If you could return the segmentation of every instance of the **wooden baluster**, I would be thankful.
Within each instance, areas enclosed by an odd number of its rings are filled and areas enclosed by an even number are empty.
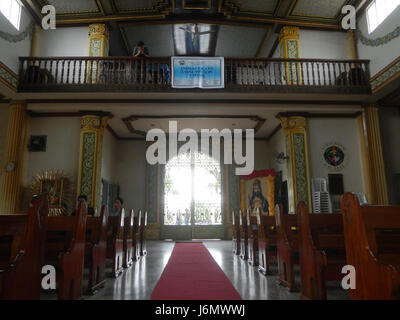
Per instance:
[[[55,70],[56,70],[53,81],[54,84],[58,84],[58,59],[54,60],[55,64],[56,62],[56,66]]]
[[[127,71],[128,73],[129,68],[128,68],[130,65],[129,60],[124,60],[124,67],[123,71],[124,79],[124,85],[128,84],[127,83],[128,77]]]
[[[144,83],[143,82],[143,59],[139,59],[140,67],[140,79],[139,77],[140,81],[140,84]]]
[[[133,82],[136,83],[137,83],[138,77],[138,66],[137,59],[135,59],[134,62],[134,77]]]
[[[89,81],[90,79],[89,83],[92,84],[93,82],[93,77],[92,79],[93,73],[93,61],[91,58],[89,65]]]
[[[282,85],[283,85],[284,80],[287,80],[284,77],[286,76],[282,74],[282,62],[279,62],[278,65],[278,70],[279,82],[277,82],[277,84]]]
[[[76,60],[72,60],[72,65],[73,63],[72,70],[72,84],[75,84],[75,74]]]

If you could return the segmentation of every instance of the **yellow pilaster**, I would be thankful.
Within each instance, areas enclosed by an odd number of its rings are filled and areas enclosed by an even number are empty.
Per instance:
[[[109,55],[109,32],[107,26],[104,24],[89,24],[88,53],[89,57],[104,57]],[[87,82],[92,83],[97,83],[99,78],[102,67],[102,62],[96,61],[89,61],[87,69]]]
[[[309,166],[307,140],[306,122],[306,118],[301,116],[291,116],[289,117],[280,117],[281,123],[284,130],[285,137],[286,153],[289,158],[287,161],[289,210],[290,213],[295,213],[298,202],[303,200],[307,205],[311,211],[311,194],[310,187]]]
[[[38,42],[39,35],[41,28],[37,25],[35,24],[33,33],[31,41],[31,45],[30,56],[33,57],[38,56],[39,40]]]
[[[286,26],[281,29],[279,37],[279,41],[281,56],[281,58],[299,59],[301,57],[300,53],[299,32],[299,27]],[[283,79],[288,84],[297,84],[301,83],[301,67],[299,63],[285,63],[282,69],[286,71],[286,75],[282,75]]]
[[[19,204],[22,196],[23,176],[24,149],[26,145],[27,117],[26,110],[26,101],[13,101],[10,109],[8,127],[7,131],[6,146],[4,154],[4,162],[1,169],[2,173],[0,187],[0,214],[7,214],[16,213],[19,209]]]
[[[347,33],[348,51],[348,58],[351,60],[357,60],[358,58],[358,56],[356,44],[355,34],[354,30],[349,30]]]
[[[88,52],[90,57],[104,57],[109,55],[109,32],[107,26],[104,24],[90,24],[89,28]]]
[[[99,211],[100,207],[101,174],[102,164],[102,150],[104,129],[107,124],[108,118],[95,115],[84,115],[81,119],[80,150],[79,165],[78,194],[85,194],[88,198],[88,204]]]
[[[366,176],[367,182],[367,197],[369,191],[369,199],[367,199],[371,204],[388,205],[388,197],[386,177],[383,154],[378,111],[378,106],[373,104],[374,105],[364,106],[363,122],[362,123],[363,127],[362,134],[363,134],[362,141],[364,144],[362,151],[364,147],[367,158],[368,165],[365,169],[369,171]]]

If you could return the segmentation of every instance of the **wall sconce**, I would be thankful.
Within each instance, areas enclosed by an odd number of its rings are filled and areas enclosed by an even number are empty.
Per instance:
[[[282,164],[287,160],[289,159],[289,156],[285,156],[284,152],[282,152],[277,154],[276,153],[275,160],[276,162],[280,164]]]

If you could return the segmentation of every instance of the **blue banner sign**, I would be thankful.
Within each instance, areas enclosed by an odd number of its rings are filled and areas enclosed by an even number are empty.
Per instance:
[[[224,57],[172,57],[171,66],[172,64],[172,88],[186,88],[217,89],[224,88]]]

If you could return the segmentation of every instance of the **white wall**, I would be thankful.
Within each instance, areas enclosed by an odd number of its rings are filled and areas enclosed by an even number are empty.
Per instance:
[[[343,32],[321,31],[300,29],[300,54],[301,58],[328,59],[348,59],[347,33]]]
[[[28,36],[24,40],[17,42],[9,42],[0,37],[0,61],[2,62],[13,71],[18,74],[19,62],[18,57],[23,56],[30,56],[31,40]],[[31,19],[26,9],[22,8],[21,17],[20,30],[15,29],[13,25],[0,13],[0,30],[9,34],[16,35],[24,31],[26,27],[31,23]]]
[[[268,155],[269,155],[268,145],[268,141],[255,141],[255,147],[254,145],[255,150],[254,169],[255,170],[262,170],[269,169],[270,167],[270,163]]]
[[[378,47],[370,47],[358,42],[358,51],[360,59],[367,59],[371,60],[371,76],[373,76],[397,58],[400,52],[400,37],[398,37],[386,44]],[[390,32],[394,31],[395,28],[399,26],[400,16],[400,6],[372,33],[368,35],[368,26],[366,13],[363,14],[358,21],[358,27],[365,37],[371,39],[375,39],[384,36]]]
[[[117,158],[116,162],[117,178],[117,182],[120,187],[120,195],[124,200],[124,207],[129,210],[132,209],[136,210],[145,208],[146,188],[146,141],[118,141],[117,144],[118,151],[116,152]]]
[[[6,139],[8,123],[9,111],[9,106],[5,104],[0,104],[0,165],[3,166],[3,160],[6,144]],[[0,170],[0,178],[1,180],[2,170]]]
[[[108,130],[105,129],[103,138],[102,159],[102,179],[103,179],[112,184],[116,184],[118,179],[117,178],[117,141]]]
[[[38,35],[38,43],[36,55],[45,57],[60,56],[88,56],[88,29],[87,25],[82,27],[74,27],[62,28],[60,27],[54,30],[41,30]]]
[[[268,141],[268,150],[267,148],[270,167],[270,168],[275,170],[277,172],[282,171],[282,179],[284,182],[287,178],[287,167],[286,162],[283,162],[283,164],[279,164],[279,163],[275,161],[275,156],[280,153],[283,152],[286,156],[286,149],[285,142],[284,131],[285,130],[281,129]]]
[[[325,31],[312,30],[300,29],[299,33],[300,51],[300,58],[319,59],[348,59],[347,35],[343,32]],[[278,45],[273,55],[273,58],[278,58],[282,57],[281,52],[281,47]]]
[[[27,159],[27,171],[25,181],[26,187],[30,184],[35,174],[40,173],[45,170],[54,169],[62,170],[69,176],[75,193],[78,179],[78,170],[80,139],[80,121],[78,117],[74,117],[68,118],[64,117],[60,118],[30,118],[30,135],[47,135],[47,145],[46,152],[29,152]]]
[[[308,148],[310,164],[310,178],[325,178],[328,182],[328,173],[339,173],[343,174],[344,192],[365,192],[364,183],[362,175],[362,168],[360,142],[357,119],[333,119],[313,118],[307,120],[308,132]],[[337,171],[330,169],[324,164],[323,153],[323,146],[331,142],[335,142],[345,146],[347,153],[348,161],[343,170]]]

